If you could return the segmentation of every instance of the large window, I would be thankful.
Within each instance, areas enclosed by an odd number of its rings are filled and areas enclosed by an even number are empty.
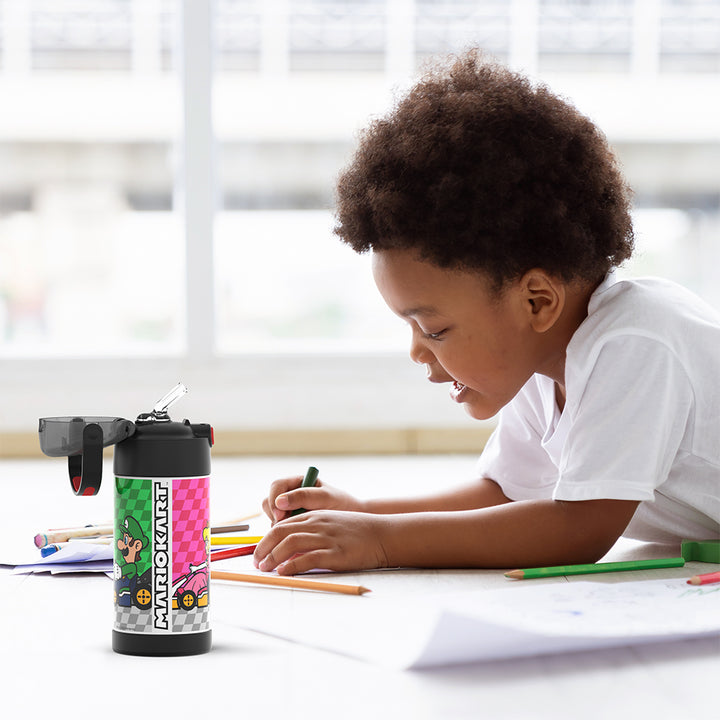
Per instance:
[[[565,94],[601,125],[616,149],[635,192],[639,256],[623,272],[661,274],[679,280],[720,308],[720,100],[720,0],[53,0],[0,0],[0,356],[2,360],[0,429],[31,429],[39,414],[74,412],[137,413],[180,378],[192,386],[187,406],[228,427],[351,426],[461,424],[466,420],[435,388],[426,389],[405,355],[406,334],[373,288],[366,257],[357,257],[332,235],[333,184],[367,118],[384,111],[428,57],[475,44]]]
[[[183,333],[183,279],[184,257],[182,225],[173,208],[172,197],[181,121],[180,86],[172,63],[178,3],[91,1],[24,0],[0,3],[2,49],[0,71],[1,114],[0,123],[0,349],[4,356],[97,355],[128,355],[181,352]]]

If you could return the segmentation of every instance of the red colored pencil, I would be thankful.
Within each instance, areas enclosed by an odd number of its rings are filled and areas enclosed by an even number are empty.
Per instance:
[[[257,545],[256,544],[235,548],[216,551],[211,553],[210,557],[210,561],[221,560],[241,556],[249,555],[253,554]]]
[[[690,578],[687,582],[687,584],[696,585],[701,585],[715,583],[720,582],[720,571],[697,575]]]

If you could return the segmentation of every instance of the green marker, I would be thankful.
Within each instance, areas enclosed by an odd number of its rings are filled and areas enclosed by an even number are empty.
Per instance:
[[[530,579],[555,576],[600,573],[609,572],[680,567],[684,566],[685,560],[682,556],[677,558],[655,559],[646,560],[584,564],[515,570],[505,573],[506,577],[517,579]]]
[[[318,469],[312,466],[310,466],[307,471],[301,484],[302,488],[314,487],[318,476]],[[307,510],[303,508],[299,508],[291,511],[290,516],[295,516],[307,512]]]

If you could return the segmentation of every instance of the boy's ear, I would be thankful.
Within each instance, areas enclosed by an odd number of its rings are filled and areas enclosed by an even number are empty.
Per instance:
[[[566,299],[566,290],[565,283],[541,269],[532,269],[523,276],[520,282],[520,287],[524,309],[531,325],[536,332],[544,333],[553,327],[563,311]]]

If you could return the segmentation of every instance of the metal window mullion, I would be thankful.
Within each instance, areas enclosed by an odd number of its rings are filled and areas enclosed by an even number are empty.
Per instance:
[[[288,0],[274,0],[270,2],[266,1],[260,4],[261,25],[260,70],[262,75],[270,78],[287,76],[290,70],[290,6]]]
[[[32,56],[30,24],[31,14],[31,6],[25,2],[12,2],[4,1],[2,8],[3,15],[2,32],[2,50],[3,56],[2,60],[3,70],[6,75],[21,75],[30,72],[32,65],[31,56]]]
[[[513,69],[522,71],[530,75],[534,75],[538,72],[539,58],[538,40],[540,7],[539,0],[512,0],[510,8],[510,25],[509,64]]]
[[[416,13],[415,0],[387,0],[385,9],[386,15],[386,24],[385,71],[390,84],[394,84],[405,81],[414,75],[415,67],[415,19]]]
[[[155,74],[160,72],[162,68],[160,22],[161,5],[159,0],[132,0],[131,11],[131,33],[132,37],[131,50],[131,63],[133,71],[141,75]]]
[[[185,230],[186,282],[185,293],[187,358],[192,361],[203,361],[213,356],[215,347],[214,269],[213,264],[213,226],[217,206],[215,160],[215,141],[212,119],[213,47],[213,30],[214,0],[183,0],[182,5],[180,48],[180,64],[183,129],[180,142],[182,151],[180,186],[180,204]]]
[[[655,0],[635,0],[633,11],[633,34],[631,64],[633,74],[639,77],[652,77],[658,74],[660,67],[660,6]]]

